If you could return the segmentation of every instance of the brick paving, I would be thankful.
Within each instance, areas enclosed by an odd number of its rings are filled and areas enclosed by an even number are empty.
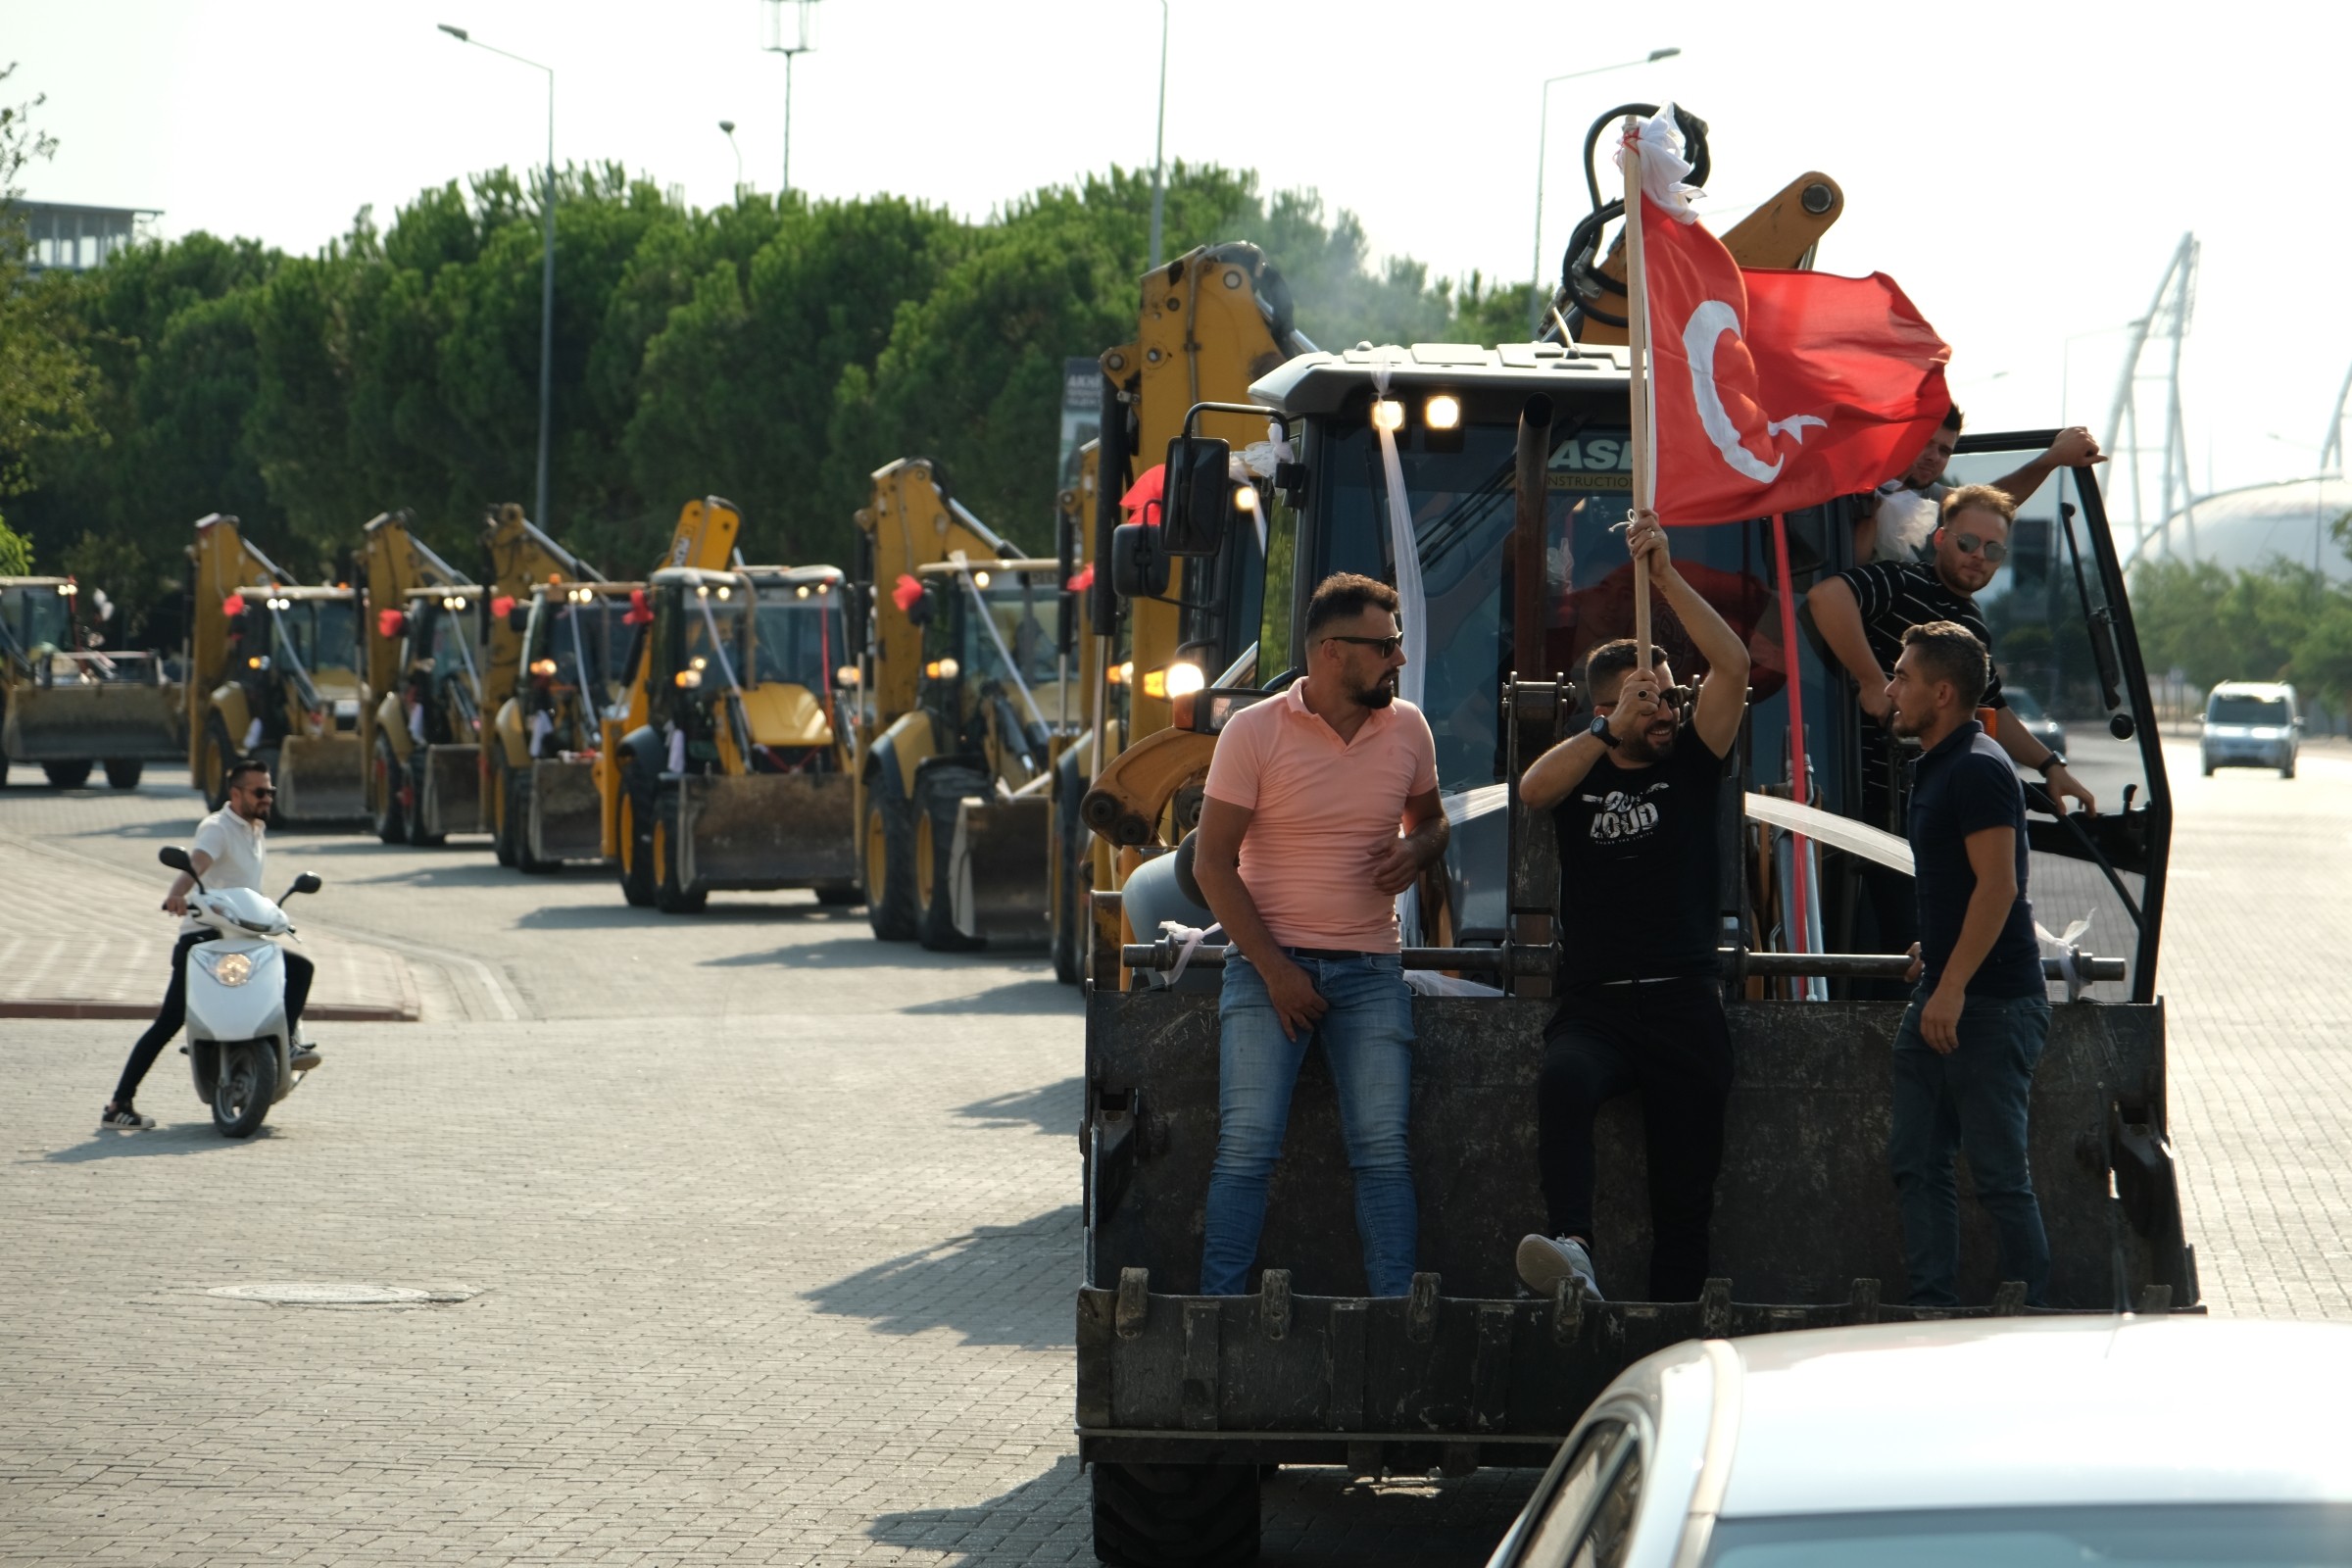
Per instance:
[[[694,922],[628,910],[599,874],[520,879],[476,848],[394,852],[354,838],[288,840],[280,855],[329,876],[312,922],[403,956],[421,1002],[421,1022],[322,1029],[331,1059],[246,1146],[219,1140],[170,1054],[141,1103],[171,1124],[154,1135],[94,1137],[90,1123],[128,1038],[122,1025],[0,1019],[0,1061],[18,1109],[0,1128],[0,1563],[1013,1563],[1090,1561],[1085,1490],[1069,1438],[1079,1011],[1035,959],[944,958],[870,943],[861,920],[792,897],[721,899]],[[2174,1122],[2207,1297],[2217,1312],[2352,1316],[2346,1180],[2332,1155],[2352,1135],[2343,991],[2330,972],[2352,915],[2352,752],[2312,748],[2297,781],[2174,766],[2182,806],[2163,981],[2173,1012]],[[1533,1481],[1525,1471],[1362,1486],[1326,1471],[1286,1471],[1266,1489],[1268,1562],[1481,1562]],[[138,885],[184,796],[0,792],[0,847],[38,840],[46,865],[74,858]],[[205,1295],[216,1287],[272,1280],[378,1283],[463,1298],[406,1307],[275,1307]]]

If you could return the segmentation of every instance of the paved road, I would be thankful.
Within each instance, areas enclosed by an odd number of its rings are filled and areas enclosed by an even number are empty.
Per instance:
[[[1069,1290],[1079,1250],[1072,1195],[1080,1048],[1077,1003],[1038,962],[938,957],[870,943],[860,917],[797,896],[720,898],[695,921],[626,911],[609,879],[583,872],[526,881],[472,848],[394,852],[356,838],[283,836],[276,863],[329,878],[304,923],[398,956],[414,981],[422,1021],[321,1028],[333,1059],[247,1147],[219,1141],[171,1054],[142,1098],[171,1126],[140,1138],[93,1137],[90,1125],[132,1031],[127,1025],[0,1019],[0,1064],[17,1105],[0,1135],[0,1562],[1013,1563],[1088,1560],[1084,1484],[1070,1455]],[[2337,1153],[2352,1138],[2352,1068],[2333,956],[2352,950],[2352,750],[2312,749],[2298,780],[2173,766],[2182,805],[2164,979],[2174,1008],[2175,1120],[2207,1296],[2217,1312],[2352,1317],[2352,1262],[2337,1218],[2352,1209]],[[1269,1562],[1479,1562],[1525,1494],[1525,1473],[1360,1487],[1322,1472],[1287,1472],[1268,1489]],[[0,795],[0,848],[46,872],[37,894],[128,912],[152,906],[155,844],[185,830],[187,796],[10,788]],[[365,1283],[429,1293],[407,1305],[273,1307],[207,1293],[270,1281]]]

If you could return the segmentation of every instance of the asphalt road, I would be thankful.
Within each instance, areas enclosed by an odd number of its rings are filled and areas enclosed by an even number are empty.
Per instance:
[[[0,1019],[0,1070],[16,1092],[0,1153],[0,1562],[1087,1562],[1086,1492],[1069,1438],[1081,1020],[1041,959],[938,956],[870,941],[860,912],[824,909],[803,895],[719,897],[693,920],[627,909],[602,873],[523,879],[467,843],[428,853],[291,832],[273,841],[273,880],[309,867],[329,887],[297,909],[304,924],[397,956],[414,981],[421,1021],[320,1028],[331,1061],[246,1146],[219,1140],[171,1054],[141,1095],[163,1131],[97,1137],[92,1124],[135,1025]],[[2244,771],[2197,778],[2192,746],[2171,759],[2180,810],[2162,982],[2172,1012],[2174,1128],[2207,1299],[2217,1313],[2352,1317],[2351,1201],[2339,1152],[2352,1139],[2352,1069],[2338,956],[2352,947],[2352,749],[2313,746],[2296,781]],[[152,933],[156,847],[186,831],[193,800],[172,790],[53,792],[20,782],[0,793],[0,844],[39,877],[9,890],[21,919],[99,947]],[[1268,1562],[1481,1562],[1533,1478],[1356,1484],[1328,1471],[1290,1471],[1267,1489]],[[381,1304],[272,1306],[210,1293],[275,1282],[397,1287],[424,1298]]]

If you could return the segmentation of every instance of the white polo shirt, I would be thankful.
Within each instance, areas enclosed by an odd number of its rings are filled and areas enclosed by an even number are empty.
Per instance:
[[[227,805],[202,819],[191,842],[191,851],[206,855],[211,862],[202,879],[206,889],[240,888],[262,891],[266,862],[266,824],[248,822]],[[181,932],[187,934],[210,932],[210,927],[192,917],[183,918]]]

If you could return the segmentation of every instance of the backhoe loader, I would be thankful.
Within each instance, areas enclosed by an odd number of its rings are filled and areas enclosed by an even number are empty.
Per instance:
[[[365,783],[368,812],[372,830],[386,844],[407,844],[415,792],[408,769],[416,732],[401,694],[409,664],[409,629],[419,594],[472,585],[472,579],[441,558],[413,534],[407,511],[380,514],[364,526],[363,554],[367,588],[366,665],[361,697],[361,739],[368,765]]]
[[[604,575],[528,521],[519,506],[509,503],[488,519],[484,539],[490,558],[494,597],[483,660],[483,712],[493,723],[517,694],[523,681],[530,603],[537,589],[602,583]],[[520,824],[509,824],[508,808],[517,795],[513,765],[529,758],[513,754],[495,734],[479,751],[481,816],[501,862],[513,864]]]
[[[239,532],[237,518],[216,514],[199,520],[192,549],[190,645],[186,678],[191,781],[216,808],[225,797],[226,770],[239,758],[256,757],[270,765],[278,791],[272,819],[303,823],[352,820],[365,816],[364,757],[360,739],[360,648],[357,594],[349,586],[300,587]]]
[[[498,858],[529,874],[555,870],[565,860],[602,858],[603,850],[595,770],[603,718],[625,703],[641,631],[631,618],[647,601],[645,582],[564,582],[535,584],[524,617],[522,677],[493,718],[492,789],[503,805],[496,823]]]
[[[118,789],[135,788],[147,761],[176,760],[186,754],[184,694],[156,652],[106,652],[97,647],[81,612],[83,594],[73,577],[0,576],[0,783],[5,783],[11,761],[39,763],[52,786],[78,787],[101,762],[109,784]]]
[[[875,472],[872,500],[860,513],[858,610],[866,632],[856,691],[861,699],[856,766],[862,892],[876,936],[945,951],[1048,944],[1053,877],[1054,767],[1084,732],[1084,681],[1076,658],[1069,533],[1057,558],[1026,559],[952,497],[928,460],[901,460]]]
[[[837,736],[829,699],[848,662],[845,576],[836,566],[749,566],[725,572],[670,567],[655,573],[648,587],[647,722],[620,738],[615,754],[621,793],[623,895],[669,912],[697,912],[712,891],[812,888],[821,904],[852,904],[858,899],[847,747]]]
[[[642,600],[634,597],[623,623],[632,629],[621,697],[599,717],[591,770],[599,801],[601,858],[616,867],[625,898],[632,905],[651,906],[657,881],[649,874],[642,880],[635,879],[624,849],[651,827],[644,819],[651,801],[641,809],[634,804],[622,753],[623,739],[654,722],[653,644],[645,629],[653,620],[651,586]],[[733,505],[713,496],[683,503],[667,552],[655,566],[718,571],[741,560],[736,545],[742,519]]]
[[[1446,853],[1449,946],[1406,939],[1416,1036],[1411,1144],[1420,1195],[1419,1268],[1405,1297],[1370,1297],[1361,1266],[1331,1078],[1317,1054],[1301,1072],[1250,1296],[1199,1296],[1202,1212],[1218,1126],[1217,985],[1227,950],[1169,937],[1096,949],[1090,965],[1080,1195],[1088,1243],[1075,1327],[1079,1456],[1092,1475],[1098,1555],[1114,1564],[1229,1563],[1255,1557],[1259,1478],[1268,1464],[1344,1464],[1364,1475],[1543,1463],[1609,1378],[1646,1352],[1689,1338],[2031,1310],[1996,1272],[1990,1226],[1973,1204],[1962,1211],[1962,1296],[1980,1305],[1931,1310],[1897,1303],[1906,1265],[1886,1151],[1899,1004],[1819,999],[1856,979],[1900,976],[1909,959],[1795,937],[1780,877],[1794,767],[1818,784],[1813,827],[1884,855],[1834,824],[1859,811],[1865,730],[1837,663],[1803,635],[1784,636],[1783,598],[1852,563],[1853,507],[1841,502],[1789,516],[1784,556],[1771,519],[1673,530],[1677,568],[1749,642],[1751,706],[1728,765],[1745,789],[1744,813],[1726,813],[1721,967],[1736,1066],[1706,1288],[1696,1301],[1597,1300],[1570,1281],[1547,1298],[1524,1296],[1512,1264],[1517,1238],[1542,1224],[1534,1103],[1555,964],[1559,879],[1549,814],[1522,807],[1517,782],[1530,760],[1591,718],[1589,698],[1553,674],[1632,627],[1631,565],[1618,533],[1630,503],[1630,360],[1623,346],[1556,341],[1370,347],[1292,359],[1249,389],[1292,455],[1239,482],[1226,442],[1181,433],[1170,449],[1165,548],[1207,552],[1266,520],[1276,572],[1256,634],[1270,668],[1292,664],[1313,587],[1340,569],[1391,578],[1405,548],[1420,566],[1403,623],[1424,628],[1423,703],[1455,833]],[[2193,1310],[2200,1295],[2168,1137],[2163,1014],[2155,984],[2173,802],[2122,571],[2092,470],[2079,469],[2021,513],[2012,566],[1979,597],[1997,635],[2077,738],[2075,765],[2104,808],[2071,815],[2028,784],[2031,889],[2048,926],[2087,919],[2109,957],[2067,945],[2050,956],[2053,1025],[2032,1095],[2032,1165],[2052,1252],[2051,1310]],[[1608,1106],[1598,1126],[1599,1278],[1640,1281],[1649,1247],[1642,1114],[1631,1098]],[[2048,446],[2048,430],[1968,436],[1947,477],[1991,480]],[[1177,724],[1211,744],[1224,719],[1287,682],[1212,683],[1176,704]],[[1843,850],[1817,865],[1822,931],[1850,947],[1854,895]],[[1654,634],[1689,679],[1695,651],[1667,612]],[[1788,698],[1792,678],[1806,692],[1801,739]],[[1104,901],[1143,897],[1142,877]]]

